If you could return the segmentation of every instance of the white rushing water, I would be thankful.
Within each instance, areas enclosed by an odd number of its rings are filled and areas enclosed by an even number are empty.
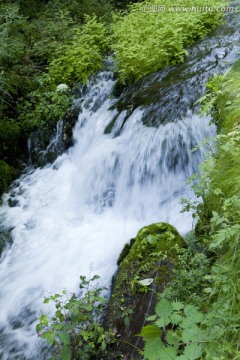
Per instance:
[[[111,92],[113,82],[111,73],[101,73],[82,100],[82,111],[74,131],[75,145],[53,163],[41,169],[32,170],[21,178],[18,186],[10,193],[19,204],[10,208],[6,203],[10,195],[5,195],[4,204],[0,209],[0,215],[6,227],[12,228],[13,244],[3,255],[0,270],[0,299],[1,339],[2,347],[0,351],[3,360],[18,359],[41,359],[41,355],[36,356],[36,345],[41,343],[36,334],[34,320],[44,306],[41,302],[48,291],[54,293],[66,288],[71,292],[78,289],[79,274],[87,275],[92,264],[93,272],[100,275],[103,283],[109,285],[112,276],[116,269],[116,261],[124,245],[142,226],[159,221],[165,221],[174,225],[183,234],[191,229],[191,215],[181,214],[180,197],[188,195],[185,182],[197,167],[203,156],[201,152],[192,153],[191,148],[207,136],[211,136],[214,129],[207,126],[208,120],[189,113],[183,120],[166,124],[157,128],[143,126],[141,121],[142,109],[136,109],[122,128],[120,136],[115,136],[122,124],[124,112],[119,115],[111,134],[104,134],[105,128],[117,114],[117,110],[108,110],[114,101],[107,97]]]

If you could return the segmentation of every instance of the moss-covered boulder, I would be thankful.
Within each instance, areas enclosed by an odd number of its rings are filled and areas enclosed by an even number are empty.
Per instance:
[[[152,315],[157,301],[157,293],[162,292],[171,280],[173,272],[172,271],[177,263],[179,249],[183,247],[185,243],[183,239],[174,227],[166,223],[156,223],[143,228],[138,233],[135,239],[132,239],[129,246],[125,246],[118,262],[119,266],[118,272],[113,280],[113,289],[109,304],[108,319],[107,318],[108,326],[116,330],[119,341],[112,350],[114,354],[125,355],[130,354],[134,360],[140,358],[134,346],[142,349],[141,339],[134,335],[139,334],[144,323],[147,315]]]

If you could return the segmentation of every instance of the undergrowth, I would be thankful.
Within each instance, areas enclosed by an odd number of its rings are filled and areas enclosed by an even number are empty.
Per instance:
[[[174,12],[168,11],[168,7],[185,5],[186,7],[199,6],[218,6],[222,4],[222,1],[216,0],[211,3],[206,0],[186,0],[183,5],[182,0],[176,0],[173,5],[172,0],[157,0],[155,1],[147,1],[131,5],[128,14],[119,14],[115,23],[113,21],[113,36],[112,47],[118,67],[120,76],[123,80],[127,78],[131,80],[139,79],[148,74],[172,64],[182,62],[188,53],[186,48],[192,45],[196,39],[203,38],[224,19],[223,13],[217,12],[188,11],[186,12],[176,11]],[[166,11],[151,11],[151,6],[158,8],[158,6],[165,7]],[[144,8],[149,9],[149,11],[144,11]]]
[[[175,270],[175,277],[165,292],[160,295],[160,300],[156,308],[156,315],[148,319],[152,324],[144,327],[140,335],[144,337],[145,343],[144,358],[150,360],[180,359],[185,360],[202,359],[213,360],[240,359],[240,340],[239,336],[240,322],[240,214],[240,179],[239,175],[240,161],[239,150],[240,146],[240,105],[239,101],[240,87],[240,61],[224,76],[214,77],[208,84],[209,90],[203,100],[205,109],[213,114],[213,119],[217,121],[219,134],[216,138],[216,153],[210,153],[200,169],[200,174],[193,176],[193,189],[198,197],[202,199],[193,203],[185,202],[186,211],[192,209],[195,218],[199,219],[194,233],[188,237],[189,245],[188,249],[184,249],[180,257],[180,267]],[[188,308],[192,311],[191,315],[188,321]]]

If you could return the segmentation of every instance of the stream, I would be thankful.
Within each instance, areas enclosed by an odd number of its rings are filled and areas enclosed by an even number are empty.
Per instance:
[[[81,97],[77,101],[81,109],[78,120],[73,132],[74,146],[56,159],[54,163],[35,169],[30,166],[3,197],[3,204],[0,208],[0,230],[11,230],[12,241],[5,247],[0,260],[0,360],[22,360],[47,359],[48,355],[41,350],[43,341],[38,339],[35,329],[37,316],[52,309],[43,304],[44,296],[58,292],[65,288],[70,292],[77,292],[80,274],[88,276],[90,271],[101,276],[101,285],[109,286],[116,268],[116,261],[125,243],[135,236],[140,227],[156,222],[164,221],[174,225],[182,235],[192,229],[191,214],[181,213],[180,198],[194,196],[186,185],[187,178],[197,170],[206,150],[190,151],[206,137],[214,137],[215,125],[209,126],[209,117],[199,117],[196,102],[204,93],[206,82],[215,73],[224,73],[239,56],[239,18],[234,14],[228,16],[227,23],[219,27],[205,39],[196,43],[190,50],[185,62],[150,75],[124,91],[120,98],[116,99],[111,95],[114,82],[113,73],[109,70],[102,71],[92,79]]]

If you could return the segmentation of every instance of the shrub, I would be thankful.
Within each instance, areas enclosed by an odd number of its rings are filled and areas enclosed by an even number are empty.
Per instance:
[[[31,131],[39,127],[46,127],[49,122],[55,123],[65,114],[69,107],[73,105],[73,97],[70,90],[62,91],[58,91],[56,86],[54,90],[45,81],[36,91],[32,92],[24,99],[19,99],[18,108],[19,116],[19,120],[21,127],[23,131]]]
[[[56,83],[68,83],[81,82],[85,83],[91,75],[102,68],[102,57],[108,47],[106,28],[103,24],[97,21],[96,16],[91,17],[87,17],[87,21],[81,30],[77,29],[72,39],[69,44],[63,46],[57,51],[55,59],[50,62],[49,73]]]
[[[53,346],[56,351],[56,357],[63,360],[78,359],[100,359],[107,351],[107,347],[110,341],[111,335],[109,332],[105,331],[102,325],[102,321],[106,308],[106,299],[102,294],[104,289],[99,287],[92,287],[91,284],[100,277],[94,276],[88,281],[85,276],[80,276],[81,281],[79,287],[82,293],[79,298],[75,293],[69,298],[66,291],[62,291],[62,294],[56,294],[44,300],[44,304],[53,301],[55,304],[56,311],[54,316],[50,317],[44,314],[40,316],[36,329],[40,337],[46,340],[48,344]]]
[[[166,10],[172,4],[171,0],[158,0],[154,1],[147,1],[135,4],[129,6],[129,13],[125,17],[123,13],[117,17],[113,30],[112,48],[114,52],[119,71],[122,78],[139,79],[143,76],[162,68],[170,64],[175,64],[182,61],[187,53],[185,47],[192,45],[196,38],[202,38],[223,19],[223,14],[218,12],[196,12],[192,11],[186,12],[173,12],[169,11],[152,13],[143,11],[143,6],[157,5],[166,6]],[[206,0],[196,0],[198,1],[186,0],[183,5],[191,7],[194,6],[218,6],[221,2],[218,0],[211,4]],[[182,1],[176,0],[174,6],[182,6]]]

